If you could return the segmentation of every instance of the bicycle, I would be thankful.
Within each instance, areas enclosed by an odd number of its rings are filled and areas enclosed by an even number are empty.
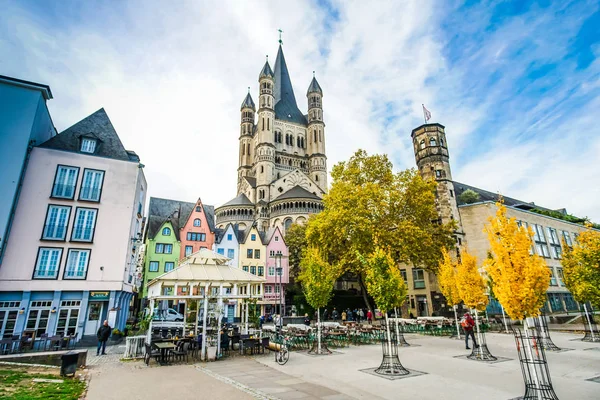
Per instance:
[[[282,343],[278,345],[278,351],[276,351],[275,356],[275,360],[279,365],[283,365],[286,364],[289,359],[288,341],[288,337],[283,337]]]

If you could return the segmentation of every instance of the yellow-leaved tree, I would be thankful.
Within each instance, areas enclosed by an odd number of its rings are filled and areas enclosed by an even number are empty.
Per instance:
[[[456,272],[456,262],[453,261],[447,249],[444,249],[442,256],[444,256],[440,262],[437,277],[440,289],[446,300],[449,305],[453,306],[455,318],[455,322],[457,331],[457,336],[460,340],[460,331],[456,307],[462,300],[458,290]]]
[[[591,225],[588,224],[585,231],[581,232],[577,240],[572,248],[563,240],[564,255],[562,261],[565,284],[572,294],[575,300],[584,305],[585,315],[586,333],[583,340],[588,341],[599,341],[598,333],[595,327],[593,312],[589,312],[586,303],[589,302],[596,307],[600,307],[600,232],[592,229]]]
[[[565,249],[562,262],[564,277],[564,282],[576,301],[583,303],[589,302],[595,306],[600,308],[600,232],[593,230],[589,224],[586,230],[580,233],[572,248],[563,241],[563,248]]]
[[[357,255],[365,269],[365,284],[369,293],[373,298],[378,309],[380,309],[385,316],[388,347],[388,354],[392,356],[392,344],[389,324],[388,321],[388,312],[396,307],[400,307],[404,302],[408,291],[403,278],[394,260],[389,251],[377,246],[372,253],[365,257],[360,254]],[[397,373],[404,369],[400,364],[397,371],[395,371],[396,366],[392,365],[392,374]]]
[[[458,262],[456,272],[456,279],[458,292],[460,297],[466,306],[477,311],[485,311],[487,305],[489,301],[487,293],[487,286],[486,282],[480,273],[477,264],[476,257],[472,255],[463,249],[461,252],[460,262]]]
[[[317,319],[318,339],[317,354],[321,354],[321,337],[320,308],[327,305],[331,297],[333,288],[336,280],[340,276],[340,271],[338,267],[327,262],[320,250],[314,247],[308,247],[302,253],[300,264],[300,272],[298,278],[301,283],[307,301],[313,308],[317,309]]]
[[[503,306],[506,312],[512,319],[519,320],[538,316],[546,300],[546,291],[550,283],[551,273],[543,259],[531,251],[533,232],[525,226],[519,227],[515,218],[508,218],[506,214],[506,207],[498,201],[496,216],[490,218],[484,230],[487,234],[490,245],[490,257],[485,260],[485,270],[494,282],[494,295]]]

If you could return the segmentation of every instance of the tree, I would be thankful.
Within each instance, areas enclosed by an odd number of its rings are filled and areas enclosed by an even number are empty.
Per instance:
[[[485,269],[493,281],[495,295],[511,318],[517,320],[538,316],[546,300],[546,291],[549,285],[551,274],[549,269],[542,258],[535,254],[531,254],[533,232],[525,226],[519,227],[515,218],[507,218],[506,213],[506,207],[501,203],[495,203],[498,209],[495,217],[491,217],[485,228],[490,244],[490,256],[485,263]]]
[[[480,195],[476,192],[470,189],[467,189],[459,195],[459,199],[461,203],[468,204],[472,204],[480,200]]]
[[[285,237],[285,242],[288,247],[289,255],[290,278],[296,278],[299,272],[299,267],[302,255],[302,253],[307,246],[306,231],[306,224],[299,224],[293,223],[287,231]]]
[[[460,331],[456,307],[462,300],[457,286],[456,269],[456,262],[453,261],[447,249],[444,249],[442,261],[440,261],[437,278],[440,290],[446,299],[447,303],[453,306],[457,332],[457,336],[460,340]]]
[[[456,272],[456,279],[458,292],[460,297],[466,306],[477,311],[485,311],[486,307],[489,302],[487,294],[487,284],[478,270],[476,257],[472,255],[465,250],[461,250],[460,262],[458,262]]]
[[[572,248],[563,241],[563,248],[565,249],[562,262],[565,284],[574,297],[574,299],[580,303],[585,303],[589,302],[595,306],[600,308],[600,232],[594,230],[588,225],[586,230],[581,233]]]
[[[453,222],[441,224],[435,205],[436,181],[423,179],[414,169],[393,173],[391,163],[385,155],[369,155],[360,149],[348,161],[339,163],[332,169],[332,185],[328,194],[323,197],[324,210],[310,219],[307,224],[306,233],[309,245],[316,246],[326,252],[329,262],[358,277],[366,305],[371,308],[367,298],[365,284],[366,266],[357,259],[357,254],[373,254],[377,243],[380,247],[394,250],[391,254],[396,266],[400,263],[409,264],[432,271],[436,271],[443,247],[450,247],[454,242],[452,235],[455,226]]]
[[[548,369],[540,366],[546,363],[543,357],[543,347],[539,346],[533,349],[533,340],[529,334],[530,327],[527,323],[527,317],[537,317],[546,299],[546,291],[549,285],[551,276],[550,270],[539,256],[531,252],[533,231],[525,226],[518,226],[515,218],[507,218],[506,213],[506,207],[498,201],[496,216],[489,219],[489,223],[484,230],[487,234],[490,245],[490,256],[485,263],[485,269],[494,282],[494,293],[504,308],[507,314],[513,319],[525,321],[524,337],[517,333],[517,346],[519,352],[524,351],[525,359],[536,360],[536,364],[529,364],[521,360],[521,365],[526,385],[526,392],[524,398],[532,398],[532,392],[541,400],[543,391],[549,390],[540,382],[549,382],[550,378]],[[533,384],[528,384],[530,378]],[[522,351],[519,343],[523,344]]]
[[[389,252],[380,247],[376,247],[374,251],[366,257],[359,254],[357,255],[364,267],[365,271],[365,282],[368,292],[373,298],[378,309],[380,309],[385,316],[388,347],[388,355],[392,356],[392,344],[389,324],[388,321],[388,312],[402,305],[406,299],[407,292],[407,288],[403,278],[393,258]],[[394,373],[396,366],[392,366],[392,373]],[[399,368],[403,369],[398,361]]]
[[[329,264],[324,258],[321,251],[314,247],[309,247],[303,251],[300,263],[300,273],[298,278],[302,285],[307,302],[317,310],[318,343],[317,354],[321,354],[321,337],[320,308],[326,306],[331,298],[333,288],[336,280],[340,274],[339,267]]]

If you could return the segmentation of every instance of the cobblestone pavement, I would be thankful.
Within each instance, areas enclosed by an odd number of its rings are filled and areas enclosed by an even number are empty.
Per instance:
[[[88,367],[106,364],[117,364],[122,357],[125,351],[125,344],[121,345],[114,345],[106,347],[106,355],[96,356],[97,347],[87,347],[88,352],[87,359],[87,363]]]

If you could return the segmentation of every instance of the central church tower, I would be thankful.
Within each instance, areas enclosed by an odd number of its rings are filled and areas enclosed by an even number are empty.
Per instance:
[[[237,197],[216,209],[217,227],[223,228],[229,223],[237,224],[242,230],[253,225],[265,232],[279,227],[284,233],[292,223],[303,223],[311,213],[319,212],[322,208],[322,197],[327,190],[327,170],[325,146],[325,126],[323,116],[323,92],[314,74],[306,92],[308,106],[306,114],[301,111],[297,104],[281,40],[273,70],[267,58],[258,76],[258,110],[249,91],[241,105],[241,116],[237,188]]]

